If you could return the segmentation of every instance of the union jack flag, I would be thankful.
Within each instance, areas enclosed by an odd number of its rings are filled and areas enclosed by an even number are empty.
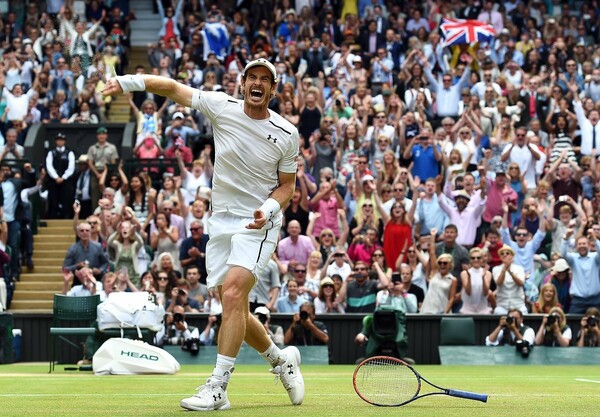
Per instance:
[[[476,20],[467,20],[461,19],[443,18],[440,27],[445,44],[447,46],[466,44],[473,44],[477,42],[484,43],[489,43],[493,40],[495,33],[493,26]]]

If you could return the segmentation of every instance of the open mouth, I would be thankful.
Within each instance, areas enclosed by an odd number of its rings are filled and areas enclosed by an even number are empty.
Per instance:
[[[259,89],[251,89],[250,92],[250,96],[253,98],[259,99],[263,97],[264,95],[263,91]]]

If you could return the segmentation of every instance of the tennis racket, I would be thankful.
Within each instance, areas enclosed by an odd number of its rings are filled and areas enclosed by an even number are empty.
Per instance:
[[[488,397],[486,394],[480,394],[464,391],[443,388],[430,382],[423,377],[412,367],[403,361],[396,358],[385,356],[375,356],[367,359],[360,363],[354,371],[353,380],[354,389],[361,399],[372,405],[381,406],[401,406],[423,397],[433,395],[447,395],[455,397],[486,402]],[[422,386],[421,380],[439,390],[419,395]]]

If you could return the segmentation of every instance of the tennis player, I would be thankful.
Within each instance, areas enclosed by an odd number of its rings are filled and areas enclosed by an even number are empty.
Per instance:
[[[244,340],[262,355],[272,366],[271,372],[279,376],[294,405],[302,404],[304,396],[304,383],[299,367],[301,361],[298,349],[292,346],[281,350],[271,341],[262,325],[249,311],[249,293],[256,282],[259,271],[265,268],[275,249],[282,219],[281,209],[291,199],[295,186],[296,161],[299,149],[299,134],[295,127],[279,115],[268,109],[268,103],[275,94],[278,81],[275,67],[263,58],[249,62],[245,67],[241,83],[244,100],[238,100],[220,92],[203,92],[164,77],[149,75],[125,75],[109,79],[103,91],[103,95],[116,95],[124,92],[145,91],[168,97],[180,104],[199,110],[209,118],[213,126],[215,149],[212,201],[212,215],[208,221],[209,240],[206,252],[208,288],[219,288],[223,307],[222,322],[219,334],[217,362],[212,374],[196,394],[181,401],[182,408],[199,411],[222,410],[231,408],[226,389],[241,345]]]

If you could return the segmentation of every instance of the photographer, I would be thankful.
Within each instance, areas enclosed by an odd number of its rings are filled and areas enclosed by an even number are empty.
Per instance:
[[[284,342],[287,345],[303,346],[318,345],[328,345],[329,339],[327,329],[323,323],[315,320],[314,308],[313,304],[309,302],[304,302],[300,308],[300,312],[294,314],[292,323],[285,333]]]
[[[545,315],[543,318],[542,323],[536,335],[535,341],[536,345],[547,346],[552,347],[557,346],[564,347],[568,347],[572,338],[572,332],[570,328],[566,323],[566,318],[564,313],[560,307],[553,307],[550,311],[549,315]]]
[[[596,347],[600,346],[600,328],[597,321],[600,319],[600,309],[593,307],[591,307],[586,310],[586,314],[581,318],[581,329],[577,336],[577,347]]]
[[[280,347],[284,347],[284,335],[283,328],[278,325],[274,325],[270,324],[270,312],[268,308],[264,306],[259,306],[254,310],[254,314],[258,319],[265,329],[267,333],[273,342]]]
[[[172,289],[170,296],[171,298],[167,301],[167,305],[166,312],[174,312],[174,308],[177,306],[182,306],[185,312],[196,313],[200,312],[202,310],[202,306],[196,300],[189,297],[189,285],[184,279],[178,280],[178,282],[176,287]]]
[[[172,313],[168,312],[165,316],[165,326],[155,335],[155,343],[157,346],[172,345],[177,345],[182,346],[182,349],[188,351],[193,354],[197,354],[199,349],[199,330],[196,328],[188,325],[185,319],[185,312],[182,306],[175,306]]]
[[[525,358],[528,354],[535,341],[535,333],[533,329],[523,324],[523,315],[521,311],[517,309],[511,309],[506,316],[501,316],[499,320],[499,324],[486,338],[486,346],[490,346],[507,345],[516,346],[518,350]]]

